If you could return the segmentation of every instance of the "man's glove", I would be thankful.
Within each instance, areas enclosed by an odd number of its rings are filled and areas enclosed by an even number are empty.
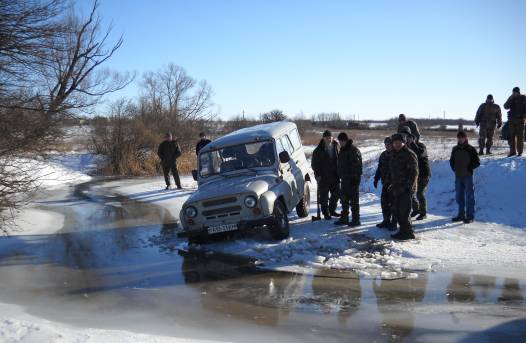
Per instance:
[[[500,129],[502,127],[502,123],[500,123],[497,125],[497,129]]]
[[[378,187],[378,179],[375,179],[373,184],[375,189],[376,188]]]

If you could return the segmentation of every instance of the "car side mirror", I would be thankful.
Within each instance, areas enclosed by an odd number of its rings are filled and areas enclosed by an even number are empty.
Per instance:
[[[279,153],[279,158],[281,163],[288,163],[290,161],[290,157],[287,151],[283,151]]]
[[[197,170],[192,170],[192,175],[194,180],[197,181],[198,179]]]

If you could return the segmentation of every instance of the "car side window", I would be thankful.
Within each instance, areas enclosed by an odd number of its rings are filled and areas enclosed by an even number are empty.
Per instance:
[[[293,147],[295,151],[296,150],[300,149],[302,145],[300,136],[297,129],[295,129],[289,133],[289,137],[291,141]]]
[[[289,137],[286,135],[285,135],[280,138],[280,141],[282,145],[284,150],[288,152],[291,156],[294,151],[294,149],[291,142],[290,141]]]

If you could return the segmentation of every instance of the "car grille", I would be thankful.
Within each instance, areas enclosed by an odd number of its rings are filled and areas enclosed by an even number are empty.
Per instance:
[[[224,198],[211,200],[205,201],[202,203],[203,207],[211,207],[225,204],[234,203],[238,200],[237,199],[236,197],[227,197],[229,198]]]
[[[240,215],[241,210],[241,206],[233,206],[229,207],[224,207],[211,210],[206,210],[202,213],[207,219],[226,218],[224,217],[235,216]]]

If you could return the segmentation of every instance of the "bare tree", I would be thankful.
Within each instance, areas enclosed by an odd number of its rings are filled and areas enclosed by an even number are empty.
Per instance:
[[[275,109],[268,112],[266,112],[260,115],[260,120],[263,122],[268,123],[273,122],[286,120],[287,116],[282,112],[284,111],[277,109]]]

